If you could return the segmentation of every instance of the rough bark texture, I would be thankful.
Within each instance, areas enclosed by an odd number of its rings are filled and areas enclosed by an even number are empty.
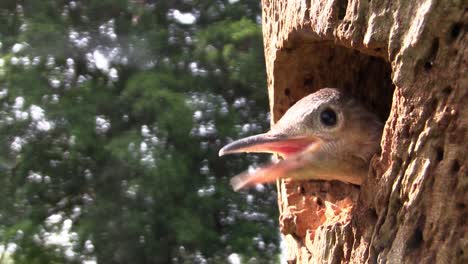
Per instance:
[[[285,235],[288,248],[288,262],[296,263],[468,263],[468,211],[466,207],[468,192],[467,162],[468,136],[468,97],[467,52],[468,4],[464,1],[424,0],[418,1],[368,0],[295,0],[291,1],[263,0],[263,26],[270,101],[273,121],[277,121],[292,104],[307,94],[324,87],[338,87],[350,90],[377,112],[386,123],[381,143],[382,151],[373,158],[367,178],[361,188],[336,182],[312,182],[282,181],[278,183],[281,232]]]

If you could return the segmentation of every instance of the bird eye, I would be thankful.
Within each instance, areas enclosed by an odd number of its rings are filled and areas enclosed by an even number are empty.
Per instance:
[[[333,126],[337,124],[337,115],[335,111],[330,108],[325,108],[320,114],[320,120],[322,124],[329,127]]]

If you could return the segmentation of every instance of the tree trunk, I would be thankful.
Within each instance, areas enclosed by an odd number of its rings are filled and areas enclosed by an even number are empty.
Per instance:
[[[467,162],[468,95],[467,52],[468,5],[463,1],[423,0],[419,1],[365,0],[280,1],[276,0],[263,0],[263,30],[272,121],[277,121],[291,105],[304,96],[322,87],[338,87],[350,90],[386,121],[381,146],[383,151],[373,157],[367,178],[361,188],[337,182],[297,181],[284,180],[278,183],[281,231],[284,235],[288,248],[287,259],[291,263],[468,263],[466,252],[468,245],[468,213],[466,205],[468,191]]]

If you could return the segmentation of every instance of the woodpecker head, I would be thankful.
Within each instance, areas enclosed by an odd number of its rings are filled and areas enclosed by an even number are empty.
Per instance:
[[[320,145],[321,149],[333,155],[355,155],[367,161],[378,150],[382,129],[382,124],[375,115],[367,110],[352,97],[340,90],[331,88],[324,88],[303,98],[291,107],[275,125],[266,133],[237,140],[223,147],[219,152],[220,156],[233,153],[248,152],[259,152],[276,153],[286,158],[310,149],[316,149]]]

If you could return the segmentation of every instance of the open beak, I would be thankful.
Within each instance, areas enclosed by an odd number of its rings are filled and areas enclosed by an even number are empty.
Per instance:
[[[274,135],[267,133],[263,134],[260,134],[237,140],[223,147],[219,152],[219,157],[227,154],[247,152],[264,153],[277,153],[284,157],[299,153],[311,146],[313,144],[319,142],[318,138],[312,136],[302,137],[292,137],[284,135]]]

